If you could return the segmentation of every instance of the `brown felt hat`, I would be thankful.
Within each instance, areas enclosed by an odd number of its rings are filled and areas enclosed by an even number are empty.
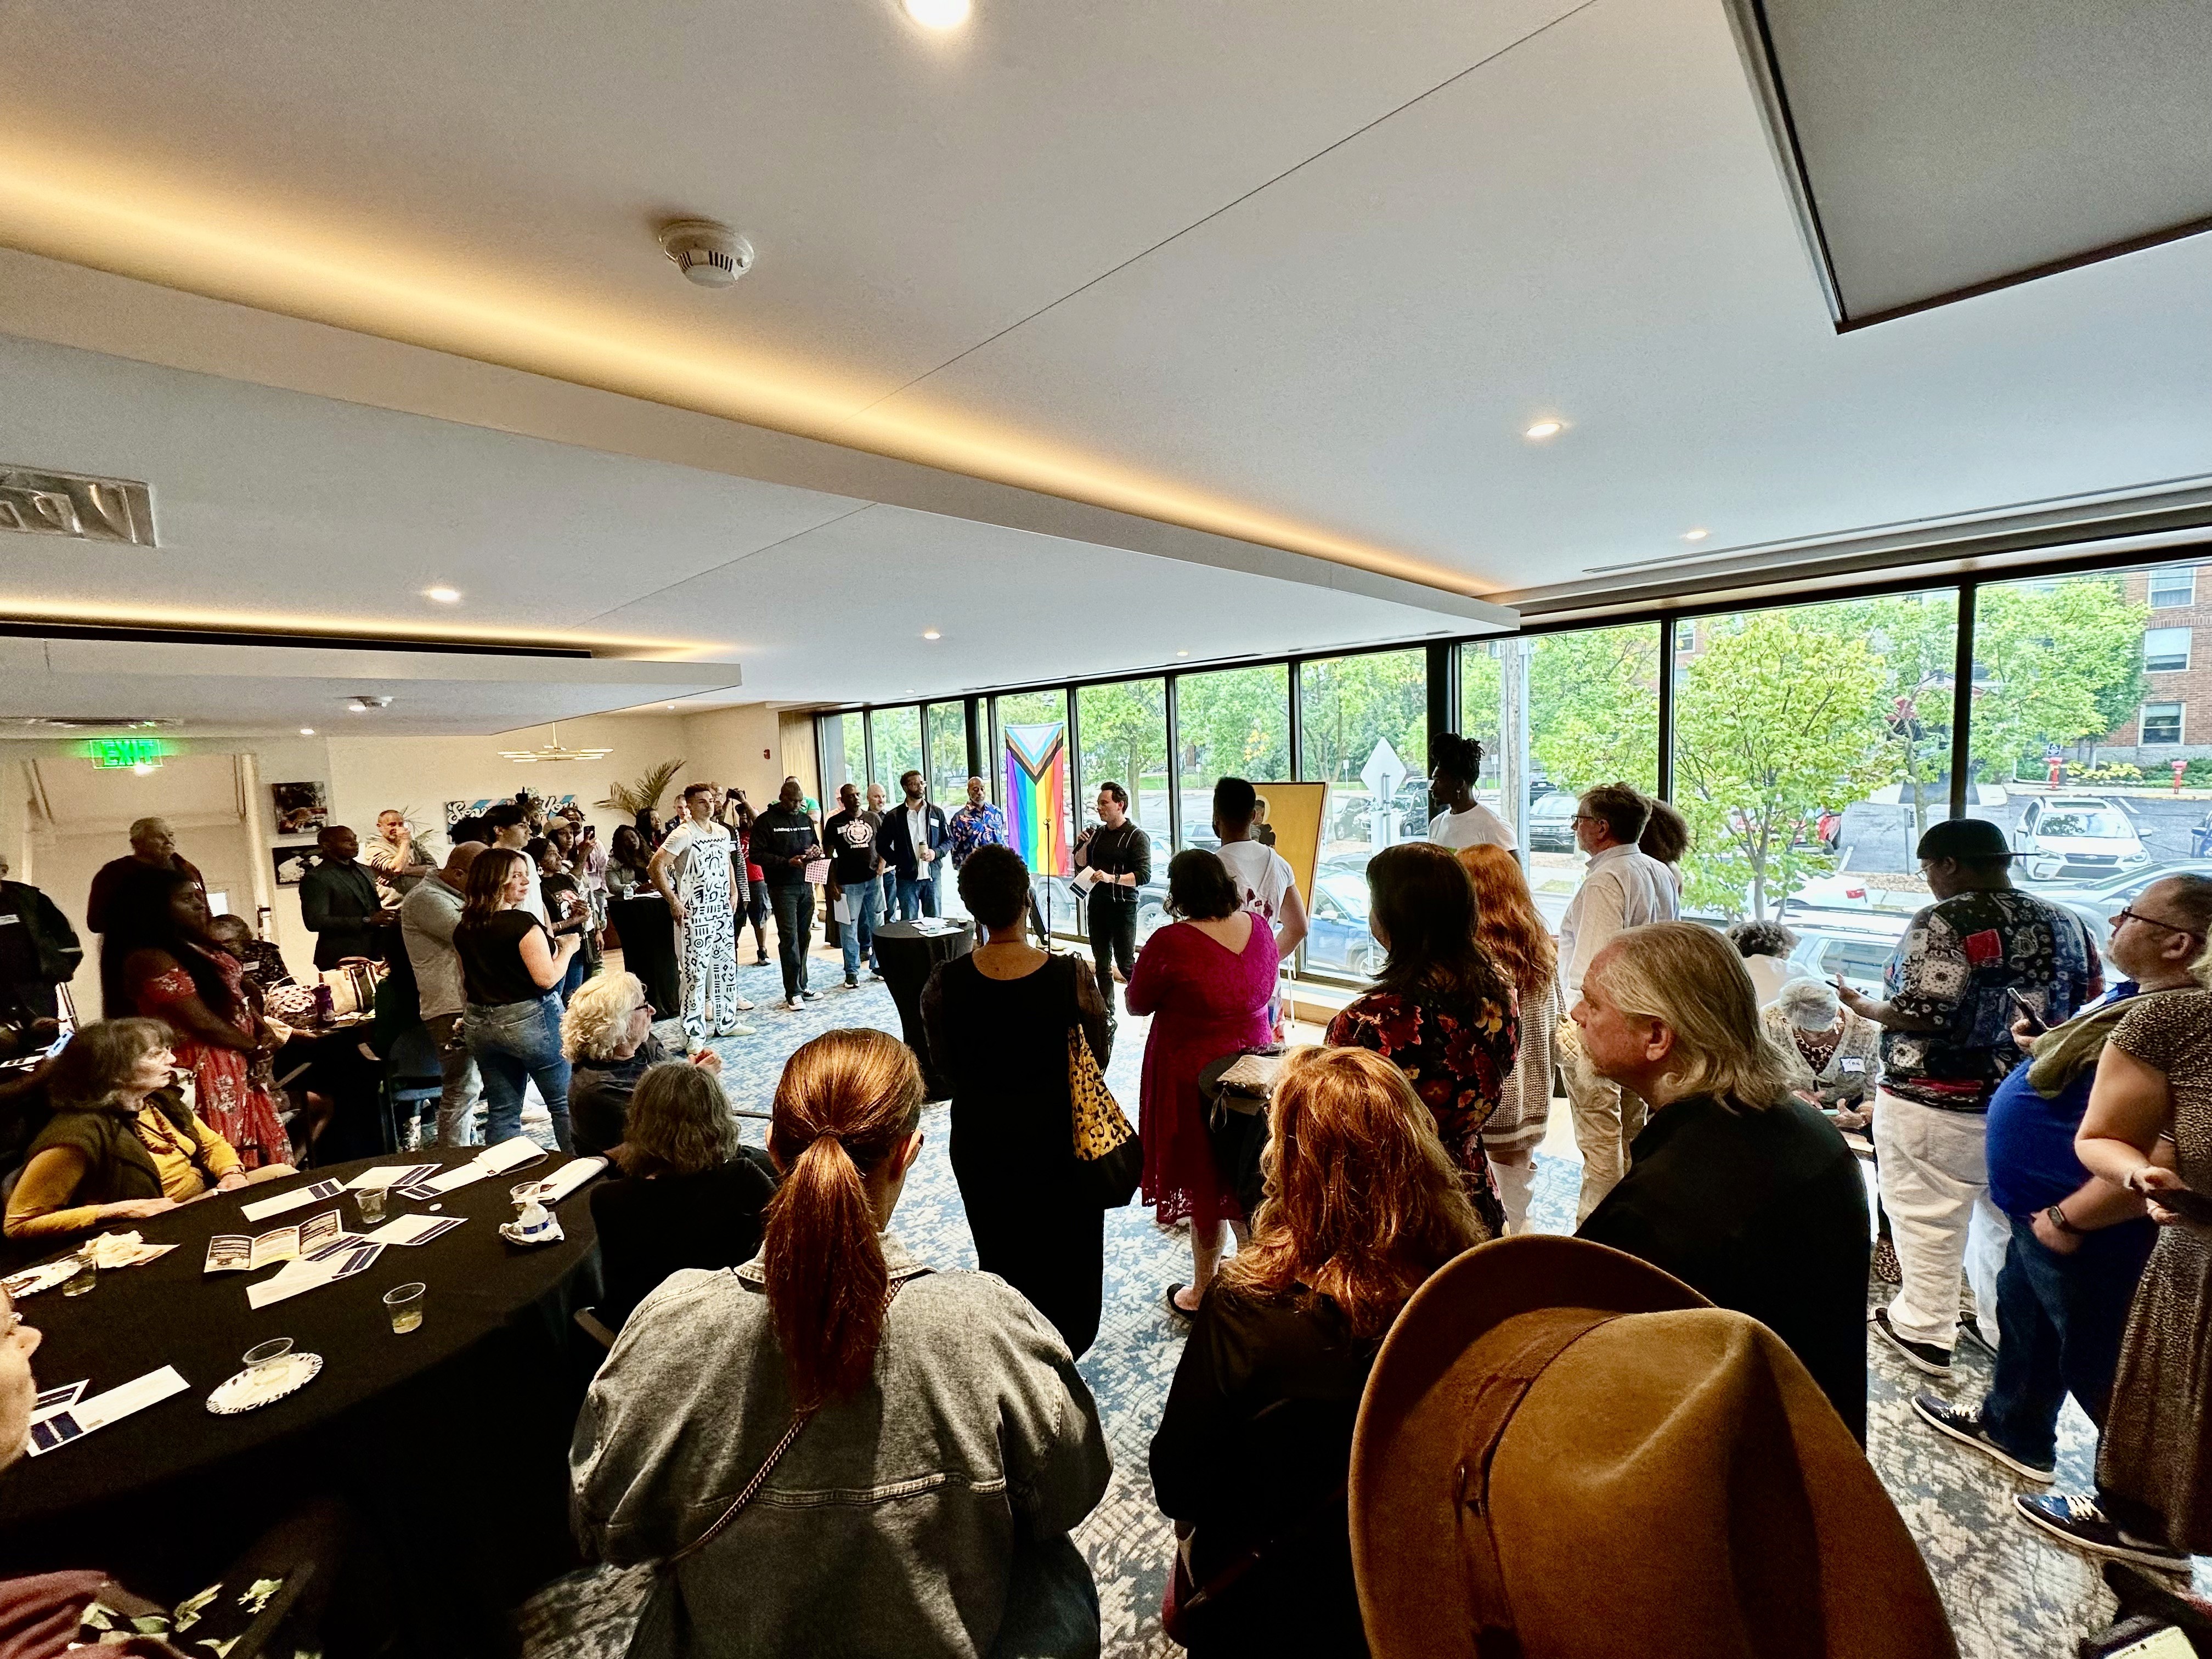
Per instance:
[[[1955,1659],[1956,1649],[1931,1579],[1900,1517],[1850,1434],[1796,1356],[1758,1321],[1712,1305],[1671,1275],[1607,1247],[1565,1237],[1523,1235],[1475,1247],[1437,1273],[1407,1304],[1380,1350],[1358,1415],[1349,1481],[1352,1549],[1363,1617],[1374,1659]]]

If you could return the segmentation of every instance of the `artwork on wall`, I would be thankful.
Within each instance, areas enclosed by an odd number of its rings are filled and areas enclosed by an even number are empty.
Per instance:
[[[275,833],[280,836],[318,833],[328,825],[329,813],[325,786],[320,781],[276,782],[270,785],[275,809]]]
[[[307,871],[321,862],[321,855],[313,844],[274,847],[271,851],[276,882],[280,886],[298,886]]]
[[[469,800],[447,800],[443,805],[445,827],[449,830],[463,818],[480,815],[494,805],[515,799],[513,795]],[[556,794],[531,795],[531,804],[547,815],[556,813],[571,805],[581,806],[573,792]]]

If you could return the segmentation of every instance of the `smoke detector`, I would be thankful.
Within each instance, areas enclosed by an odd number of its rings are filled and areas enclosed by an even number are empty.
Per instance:
[[[730,226],[708,220],[684,219],[665,223],[658,233],[660,246],[691,283],[706,288],[722,289],[732,286],[751,269],[757,255],[749,240]]]

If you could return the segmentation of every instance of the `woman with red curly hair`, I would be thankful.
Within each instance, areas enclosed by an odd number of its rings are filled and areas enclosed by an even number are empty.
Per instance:
[[[1370,931],[1388,954],[1373,990],[1348,1005],[1329,1023],[1326,1044],[1370,1048],[1401,1067],[1434,1118],[1441,1139],[1461,1169],[1475,1210],[1492,1237],[1504,1231],[1505,1214],[1484,1149],[1482,1131],[1498,1105],[1517,1055],[1519,1036],[1516,990],[1477,939],[1477,906],[1472,878],[1450,850],[1429,842],[1395,845],[1374,855],[1368,866]]]
[[[1395,1065],[1362,1048],[1301,1048],[1287,1060],[1271,1103],[1265,1194],[1249,1242],[1221,1267],[1200,1307],[1150,1453],[1156,1500],[1176,1522],[1179,1544],[1170,1630],[1196,1655],[1260,1652],[1362,1656],[1366,1653],[1349,1553],[1346,1494],[1353,1424],[1373,1356],[1401,1309],[1433,1272],[1486,1237],[1430,1115]]]

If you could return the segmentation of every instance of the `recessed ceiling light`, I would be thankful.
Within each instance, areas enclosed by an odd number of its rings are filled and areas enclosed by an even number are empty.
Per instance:
[[[939,630],[933,629],[924,631],[921,636],[926,640],[934,641],[942,637]]]
[[[436,602],[446,604],[457,603],[462,596],[459,591],[448,586],[438,586],[423,590],[425,596]]]
[[[925,27],[945,31],[958,27],[969,19],[971,10],[971,0],[903,0],[904,8],[910,18]]]
[[[1524,430],[1524,436],[1531,440],[1542,441],[1557,435],[1564,428],[1564,423],[1559,420],[1547,418],[1534,422]]]
[[[300,735],[306,737],[312,737],[316,734],[314,728],[307,727],[300,728]]]
[[[1178,658],[1187,658],[1189,654],[1188,650],[1180,650],[1176,653]]]
[[[1683,533],[1680,538],[1686,542],[1696,543],[1707,538],[1711,532],[1706,528],[1694,528]]]

